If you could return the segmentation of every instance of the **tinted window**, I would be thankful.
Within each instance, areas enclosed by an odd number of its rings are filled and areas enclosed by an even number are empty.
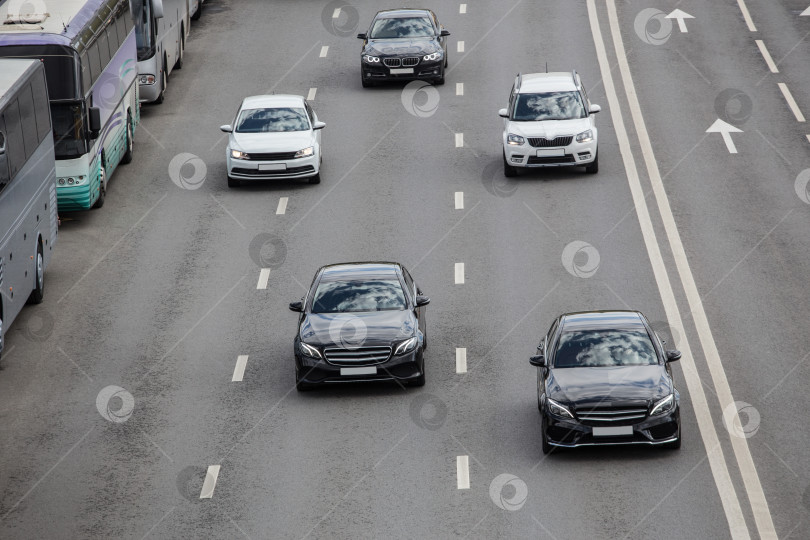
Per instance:
[[[100,33],[97,43],[100,57],[100,65],[102,72],[109,62],[111,57],[110,52],[108,41],[108,35],[106,30]]]
[[[429,18],[423,17],[391,18],[379,19],[374,22],[369,38],[376,39],[404,38],[411,37],[427,37],[434,36],[435,32]]]
[[[91,46],[89,48],[87,52],[90,67],[91,77],[92,82],[95,82],[101,73],[101,65],[99,57],[99,52],[98,41]]]
[[[638,331],[626,330],[619,331],[611,330],[599,331],[564,331],[560,338],[554,361],[554,368],[581,367],[601,367],[653,365],[657,364],[657,358],[650,338],[646,331]]]
[[[236,132],[247,133],[304,131],[309,130],[310,126],[307,118],[307,114],[304,108],[262,108],[243,110],[237,122]]]
[[[34,101],[38,139],[39,143],[51,134],[50,110],[47,91],[44,78],[41,74],[37,74],[32,78],[31,85]]]
[[[579,92],[573,91],[569,92],[555,92],[531,94],[518,94],[512,120],[519,121],[562,120],[568,119],[583,118],[587,116]]]
[[[34,107],[33,97],[30,85],[26,85],[19,93],[18,98],[26,159],[32,155],[38,146],[39,140],[37,130],[36,117]]]
[[[4,116],[0,115],[0,192],[6,186],[9,180],[9,175],[6,144],[7,140],[5,134],[5,129],[3,117]]]
[[[4,112],[4,117],[6,129],[7,145],[6,153],[8,158],[11,179],[19,172],[25,162],[25,151],[23,143],[23,138],[22,127],[20,121],[19,108],[16,99],[7,105],[7,107]]]
[[[116,20],[116,29],[118,37],[119,45],[124,43],[128,34],[128,29],[127,29],[125,20],[129,17],[126,11],[120,13]]]
[[[413,295],[415,300],[416,290],[414,282],[408,271],[403,268],[403,273],[405,280],[406,286],[408,290]]]
[[[395,279],[383,279],[359,281],[337,281],[321,282],[318,286],[313,300],[312,313],[362,312],[392,310],[402,310],[406,308],[405,298],[399,280]]]

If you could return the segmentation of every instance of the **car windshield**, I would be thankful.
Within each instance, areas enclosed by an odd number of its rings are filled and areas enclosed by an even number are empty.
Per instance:
[[[434,35],[434,29],[429,19],[425,17],[406,17],[401,18],[385,18],[374,21],[370,35],[370,39],[384,39],[418,37],[430,37]]]
[[[646,331],[622,330],[602,330],[596,331],[571,331],[563,332],[554,358],[554,368],[632,366],[653,365],[657,364],[657,357],[652,343]]]
[[[576,91],[568,91],[566,92],[553,92],[530,94],[518,94],[512,120],[521,121],[562,120],[583,118],[587,116],[580,94]]]
[[[312,313],[368,312],[372,311],[401,310],[406,309],[406,302],[400,283],[397,279],[376,279],[374,280],[352,281],[335,281],[321,282],[318,286],[313,300]]]
[[[305,108],[296,108],[286,107],[284,108],[267,108],[247,109],[242,111],[239,117],[235,132],[242,133],[282,132],[307,131],[310,127]]]

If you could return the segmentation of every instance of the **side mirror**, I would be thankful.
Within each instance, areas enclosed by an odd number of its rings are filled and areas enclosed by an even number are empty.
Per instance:
[[[289,309],[294,312],[303,312],[303,305],[302,301],[294,301],[296,302],[291,302],[289,305]]]
[[[441,38],[442,37],[446,37],[451,35],[449,31],[444,29],[442,29],[440,33]]]
[[[590,104],[589,112],[592,114],[597,113],[601,111],[601,106],[596,104],[592,104],[591,106]]]
[[[537,367],[545,367],[546,365],[544,356],[541,354],[539,355],[531,356],[529,360],[530,364]]]
[[[498,114],[498,115],[503,118],[507,118],[508,116],[508,110],[505,108],[499,109]]]
[[[419,307],[427,305],[430,303],[430,298],[426,296],[421,295],[417,295],[416,300],[416,307]]]
[[[233,127],[230,125],[223,125],[219,127],[222,132],[229,133],[233,132]]]
[[[317,121],[315,123],[314,121],[313,128],[314,130],[318,130],[322,129],[326,127],[326,123],[325,122]]]
[[[90,139],[96,139],[99,135],[101,128],[101,113],[99,108],[95,107],[90,107],[88,110],[88,119],[90,135]]]
[[[357,36],[358,39],[366,40],[367,39],[367,35],[364,33],[358,33]]]
[[[163,4],[162,0],[151,0],[152,13],[155,18],[164,18],[164,11]]]
[[[680,351],[676,350],[670,350],[666,351],[667,362],[672,362],[680,360],[682,355]]]

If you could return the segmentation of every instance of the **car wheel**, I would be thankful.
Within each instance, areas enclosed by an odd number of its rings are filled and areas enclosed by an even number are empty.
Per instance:
[[[423,371],[421,375],[416,379],[412,382],[411,381],[410,385],[416,387],[420,387],[424,386],[426,381],[426,377],[424,371]]]
[[[362,87],[364,88],[368,88],[374,86],[373,82],[369,81],[367,81],[361,74],[361,79]]]
[[[549,444],[547,436],[547,423],[544,415],[541,426],[542,424],[542,434],[541,438],[542,442],[542,450],[544,455],[548,455],[552,450],[552,446]]]
[[[435,84],[438,85],[444,85],[445,83],[445,73],[443,69],[440,77],[435,80]]]
[[[43,252],[41,243],[38,243],[35,265],[35,286],[29,297],[29,303],[38,304],[42,302],[44,298],[44,263]]]
[[[311,184],[318,184],[321,182],[320,173],[317,174],[309,178],[308,181]]]
[[[299,392],[304,392],[309,391],[313,389],[313,386],[309,384],[305,383],[301,381],[297,371],[296,369],[296,390]]]
[[[598,157],[598,151],[597,154],[593,162],[587,165],[586,165],[585,169],[586,173],[590,174],[594,174],[598,173],[599,168]]]
[[[682,437],[681,436],[680,430],[679,428],[678,436],[676,440],[670,443],[668,443],[662,446],[666,449],[675,450],[680,449],[681,445],[681,441]]]
[[[233,177],[228,176],[228,187],[231,188],[235,188],[239,187],[241,183],[240,180],[232,178]]]
[[[504,154],[503,158],[504,170],[504,176],[509,177],[516,177],[518,172],[516,167],[509,165]]]

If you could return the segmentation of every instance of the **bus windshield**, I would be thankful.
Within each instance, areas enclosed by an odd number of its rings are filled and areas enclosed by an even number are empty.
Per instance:
[[[137,51],[137,57],[138,61],[146,60],[150,58],[154,55],[154,34],[151,22],[151,9],[149,1],[142,1],[134,3],[133,18],[135,23]]]
[[[81,102],[73,102],[69,103],[51,103],[51,111],[56,159],[73,159],[85,154],[87,150]]]
[[[68,47],[57,45],[11,45],[0,47],[0,57],[42,59],[44,63],[49,95],[51,100],[74,99],[78,97],[77,61],[74,51]]]

